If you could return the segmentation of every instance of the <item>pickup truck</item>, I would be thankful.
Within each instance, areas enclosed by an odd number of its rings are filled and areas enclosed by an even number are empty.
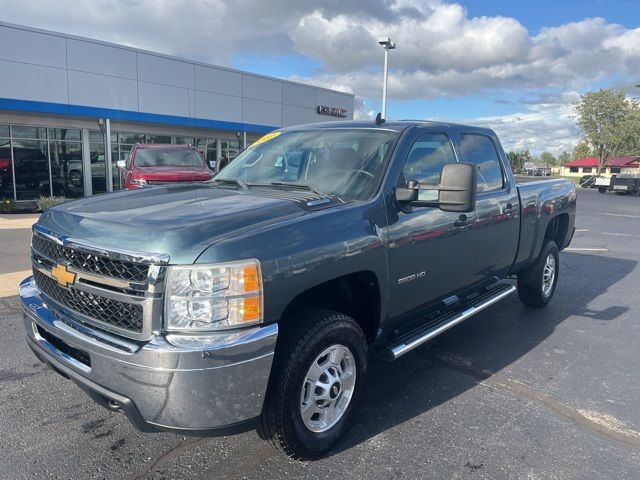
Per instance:
[[[20,289],[27,343],[38,358],[75,383],[100,404],[123,414],[142,431],[170,430],[193,435],[221,435],[257,428],[262,437],[293,458],[314,458],[326,452],[344,432],[363,385],[370,355],[394,360],[516,291],[526,306],[545,307],[553,297],[559,275],[559,252],[572,241],[577,196],[572,182],[560,178],[517,185],[497,136],[490,129],[433,122],[404,121],[383,123],[344,121],[286,128],[264,135],[209,182],[158,186],[82,199],[46,210],[33,228],[32,249],[33,276],[22,281]]]

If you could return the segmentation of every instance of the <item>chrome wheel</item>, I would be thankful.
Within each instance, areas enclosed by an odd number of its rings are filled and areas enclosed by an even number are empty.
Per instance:
[[[546,259],[545,264],[543,269],[542,282],[542,292],[545,297],[547,297],[550,295],[554,285],[556,270],[556,261],[555,256],[551,253],[549,253]]]
[[[316,358],[309,369],[303,382],[300,398],[300,412],[303,423],[310,431],[318,433],[325,432],[334,426],[344,415],[352,398],[356,382],[356,362],[350,349],[344,345],[334,344],[322,351]]]

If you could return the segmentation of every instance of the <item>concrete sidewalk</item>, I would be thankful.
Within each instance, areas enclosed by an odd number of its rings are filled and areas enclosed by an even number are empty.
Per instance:
[[[32,225],[38,220],[40,214],[13,214],[9,215],[0,215],[0,230],[25,229],[31,229]]]
[[[31,227],[39,219],[39,214],[13,214],[0,216],[0,299],[17,295],[19,282],[31,274],[30,268],[31,264],[29,252],[30,246]]]

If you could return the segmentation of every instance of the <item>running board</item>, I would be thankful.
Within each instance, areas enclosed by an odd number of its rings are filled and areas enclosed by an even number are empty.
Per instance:
[[[442,333],[499,301],[510,295],[516,291],[516,287],[511,285],[503,284],[499,284],[468,302],[462,311],[446,312],[430,322],[428,327],[421,327],[398,338],[398,344],[387,347],[383,351],[383,356],[389,360],[395,360],[404,354],[432,339]]]

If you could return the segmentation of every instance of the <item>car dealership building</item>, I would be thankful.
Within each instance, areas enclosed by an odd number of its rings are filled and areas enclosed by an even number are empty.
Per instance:
[[[350,94],[182,59],[99,41],[0,22],[0,198],[28,201],[43,195],[85,196],[121,188],[121,178],[115,161],[125,159],[135,142],[193,144],[202,150],[213,169],[223,158],[232,159],[244,147],[263,134],[276,128],[319,121],[353,118],[354,96]],[[106,145],[112,155],[104,155]]]

